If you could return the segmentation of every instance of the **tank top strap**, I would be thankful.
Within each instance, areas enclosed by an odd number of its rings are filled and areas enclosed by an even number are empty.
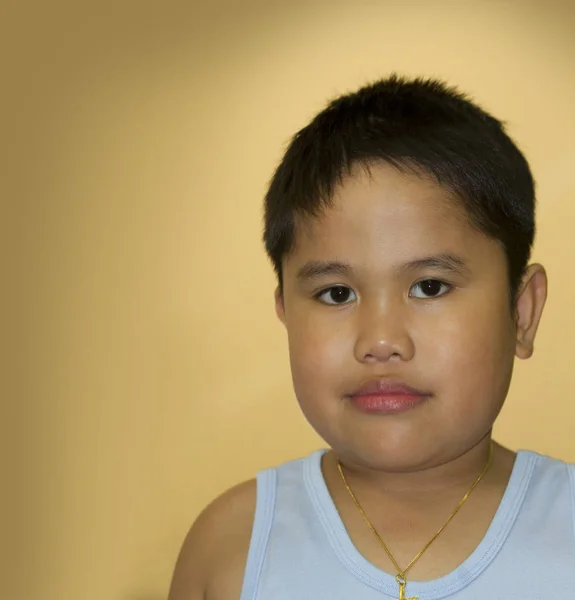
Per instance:
[[[575,543],[575,463],[571,464],[568,464],[568,469],[570,482],[571,492],[572,518],[573,532],[573,538]]]
[[[256,507],[250,544],[240,600],[257,600],[258,590],[261,572],[265,561],[266,553],[274,518],[277,494],[277,468],[271,468],[258,472],[257,477]]]

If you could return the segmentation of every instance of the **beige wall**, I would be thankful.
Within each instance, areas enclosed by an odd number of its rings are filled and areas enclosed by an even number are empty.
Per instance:
[[[332,96],[392,71],[443,76],[470,92],[503,119],[526,152],[537,176],[540,205],[536,258],[549,266],[551,294],[534,359],[518,366],[511,396],[497,427],[499,439],[515,448],[527,447],[575,461],[575,389],[571,342],[575,337],[574,219],[575,124],[574,3],[513,1],[375,2],[209,2],[209,6],[157,1],[42,2],[13,4],[3,21],[3,131],[7,189],[2,200],[5,339],[2,415],[4,452],[6,549],[0,596],[17,600],[159,600],[164,597],[181,539],[197,512],[217,493],[263,467],[306,453],[322,444],[300,416],[291,391],[284,334],[272,311],[273,276],[260,243],[261,201],[267,181],[289,136]]]

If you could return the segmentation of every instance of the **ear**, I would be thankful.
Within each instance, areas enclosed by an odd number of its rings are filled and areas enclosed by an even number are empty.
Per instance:
[[[527,359],[532,355],[534,347],[534,341],[547,296],[547,276],[544,268],[537,263],[529,266],[522,280],[516,303],[516,356],[521,359]]]
[[[279,320],[285,325],[286,321],[285,309],[282,291],[278,285],[275,291],[275,308],[276,314]]]

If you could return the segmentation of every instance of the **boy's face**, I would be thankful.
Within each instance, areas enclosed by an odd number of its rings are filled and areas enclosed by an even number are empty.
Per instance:
[[[508,392],[515,353],[522,358],[529,356],[545,297],[545,274],[541,266],[530,267],[514,312],[510,306],[506,257],[501,245],[472,228],[459,204],[442,188],[428,180],[402,174],[388,165],[371,166],[371,176],[357,168],[336,192],[333,205],[321,217],[298,224],[294,251],[283,260],[283,298],[276,292],[276,309],[288,332],[291,366],[296,396],[309,422],[336,452],[365,465],[387,470],[415,470],[464,453],[488,434]]]

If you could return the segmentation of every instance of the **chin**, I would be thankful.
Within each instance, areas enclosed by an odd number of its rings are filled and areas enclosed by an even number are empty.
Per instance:
[[[346,436],[331,435],[317,431],[330,446],[338,457],[346,459],[366,468],[390,472],[413,472],[436,466],[445,461],[445,451],[446,443],[444,437],[441,442],[437,436],[430,436],[412,433],[412,435],[401,435],[397,433],[393,435],[369,435],[364,432],[358,434]]]

